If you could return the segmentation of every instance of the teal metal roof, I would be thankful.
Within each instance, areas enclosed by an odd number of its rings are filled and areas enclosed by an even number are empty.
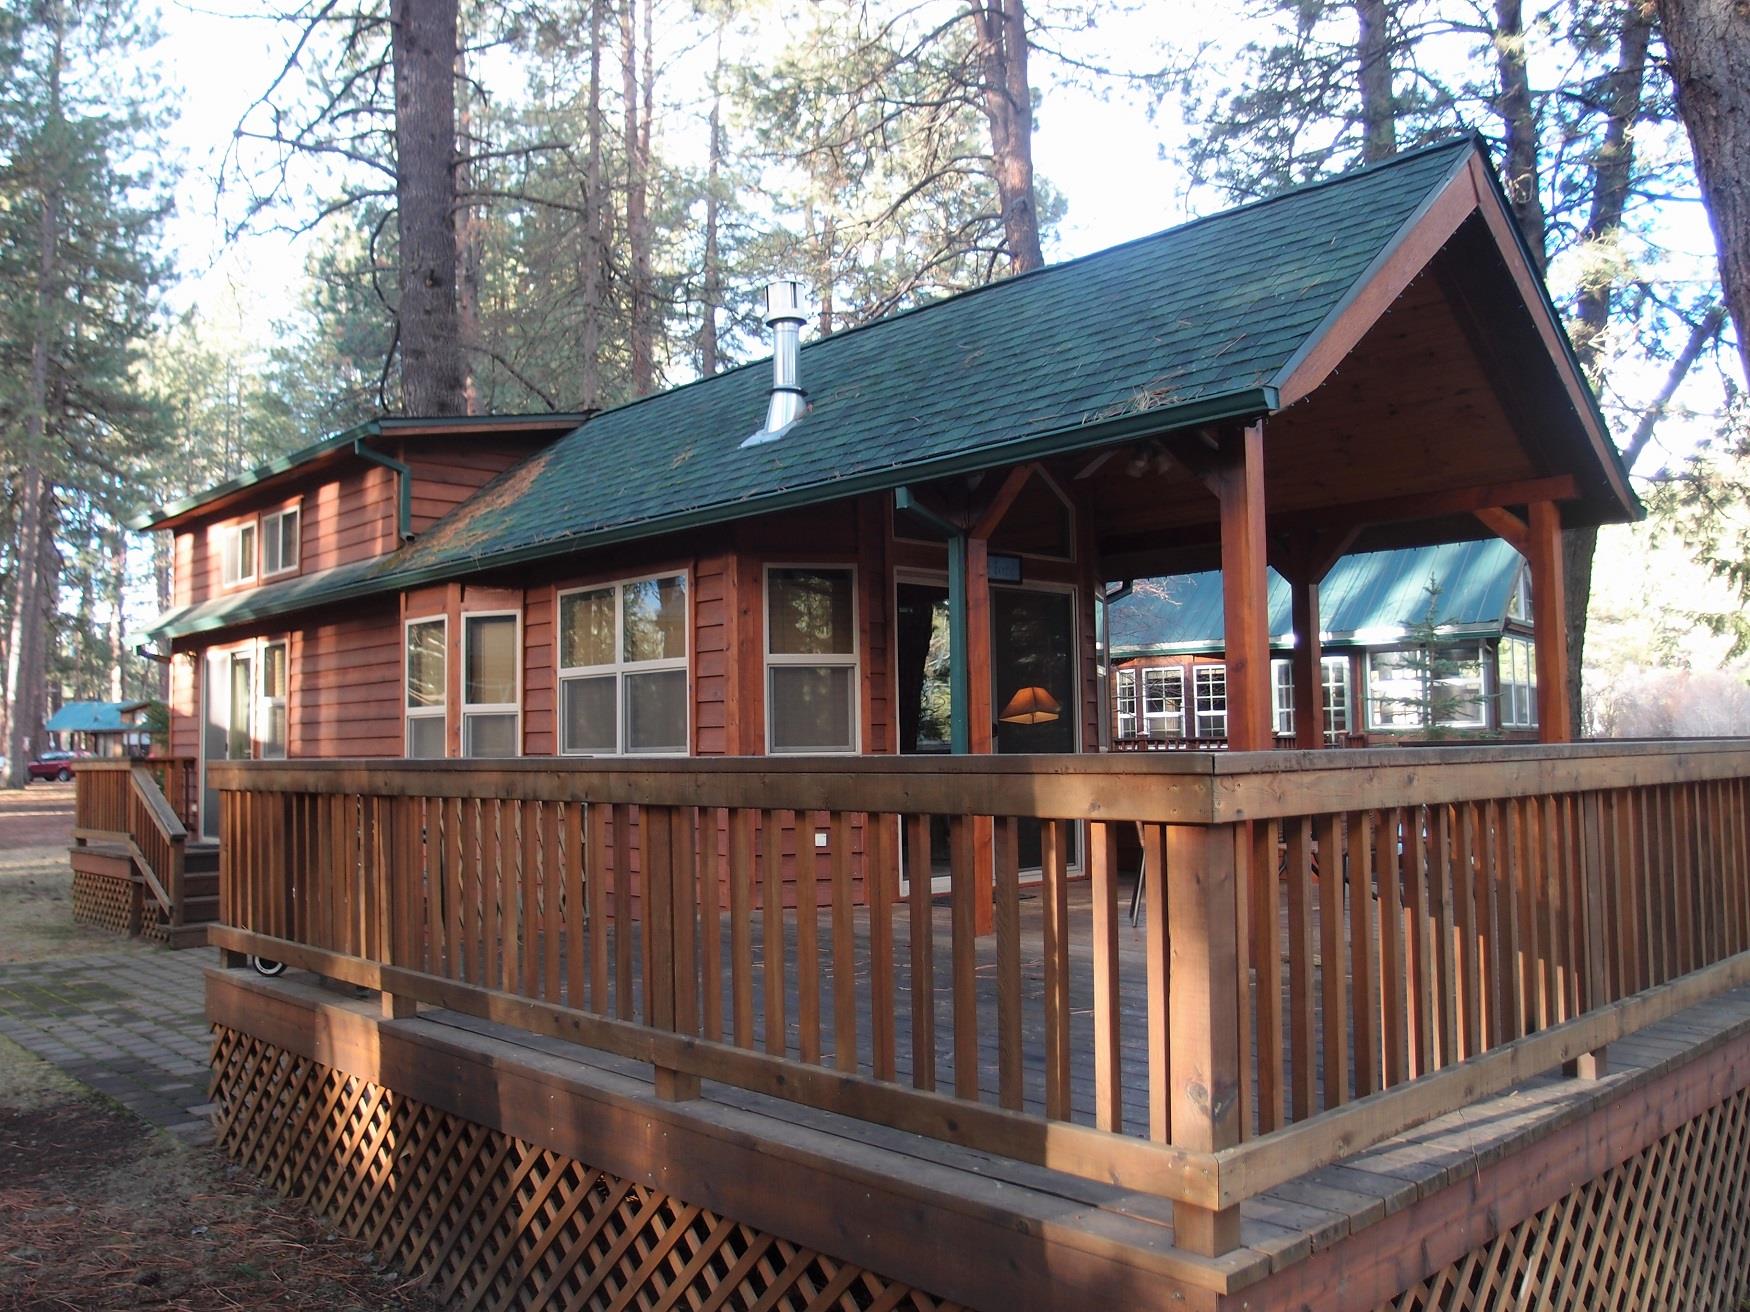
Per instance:
[[[1353,555],[1340,559],[1320,587],[1321,641],[1330,646],[1379,645],[1399,641],[1431,618],[1438,631],[1455,636],[1500,633],[1523,559],[1503,540],[1492,538],[1476,541]],[[1110,655],[1118,660],[1148,654],[1220,651],[1224,645],[1224,611],[1219,571],[1139,581],[1131,593],[1108,607]],[[1273,569],[1269,574],[1269,629],[1273,646],[1292,646],[1291,598],[1288,584]]]
[[[770,362],[746,366],[602,413],[482,490],[416,542],[352,574],[271,585],[163,617],[152,632],[164,638],[520,562],[1133,438],[1204,422],[1268,413],[1287,371],[1349,302],[1366,275],[1480,147],[1467,136],[1091,255],[1004,280],[802,346],[800,374],[813,408],[781,440],[744,449],[741,444],[764,420]]]
[[[45,730],[51,732],[117,733],[141,728],[130,717],[149,704],[143,701],[121,702],[76,701],[63,704],[44,724]]]

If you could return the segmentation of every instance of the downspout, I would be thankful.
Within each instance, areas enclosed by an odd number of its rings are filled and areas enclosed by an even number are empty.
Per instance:
[[[902,486],[895,491],[895,506],[922,518],[947,535],[950,659],[950,742],[952,755],[965,755],[971,752],[969,707],[970,685],[967,609],[967,531],[941,516],[915,498],[910,488]]]
[[[398,540],[403,543],[412,541],[415,535],[412,529],[412,470],[406,463],[366,445],[363,436],[354,440],[352,448],[355,454],[371,462],[392,470],[396,474],[398,491]]]

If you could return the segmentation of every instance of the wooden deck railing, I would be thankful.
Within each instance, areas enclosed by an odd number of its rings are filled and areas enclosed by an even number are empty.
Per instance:
[[[1170,1197],[1181,1245],[1214,1254],[1237,1244],[1237,1203],[1278,1183],[1552,1067],[1596,1074],[1611,1041],[1750,975],[1750,745],[1687,744],[937,760],[602,762],[252,764],[215,768],[222,799],[221,948],[273,957],[383,991],[396,1014],[420,1000],[650,1062],[665,1096],[686,1097],[713,1080]],[[1122,923],[1114,851],[1119,825],[1139,827],[1148,883],[1140,929]],[[948,872],[947,908],[896,902],[901,852],[908,870]],[[974,937],[976,898],[994,881],[995,934]],[[1022,899],[1022,851],[1038,854],[1038,896]],[[933,850],[931,817],[946,817],[946,853]],[[1071,892],[1074,856],[1092,877]]]
[[[131,762],[123,759],[80,760],[74,764],[75,781],[74,838],[82,842],[88,837],[108,838],[127,832]]]
[[[198,761],[196,757],[155,755],[146,758],[147,765],[171,810],[186,831],[191,834],[198,831]]]
[[[152,771],[142,762],[126,760],[82,761],[75,766],[75,840],[83,844],[92,840],[113,842],[126,847],[152,896],[160,903],[170,926],[184,924],[185,907],[184,888],[187,831],[165,797]]]

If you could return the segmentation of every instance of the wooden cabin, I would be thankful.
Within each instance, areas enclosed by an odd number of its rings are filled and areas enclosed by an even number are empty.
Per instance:
[[[218,1140],[229,1153],[467,1307],[1433,1309],[1721,1306],[1744,1292],[1750,1185],[1750,756],[1738,743],[1567,745],[1565,646],[1536,644],[1539,744],[1322,751],[1321,588],[1348,554],[1499,538],[1528,561],[1536,632],[1563,634],[1560,530],[1633,518],[1637,503],[1481,146],[1462,139],[790,349],[801,319],[795,287],[771,294],[775,358],[585,418],[386,421],[140,521],[177,535],[177,604],[156,629],[173,660],[177,749],[202,761],[201,828],[220,839],[219,970],[209,974]],[[1111,583],[1220,568],[1226,752],[1102,753],[1096,605]],[[1274,751],[1269,570],[1287,582],[1297,751]],[[1126,919],[1115,852],[1127,831],[1143,855]],[[296,968],[273,980],[238,969],[253,955]]]
[[[1346,556],[1337,562],[1321,586],[1321,707],[1326,747],[1537,740],[1536,664],[1528,563],[1503,540],[1490,539]],[[1194,750],[1226,747],[1226,705],[1220,573],[1208,572],[1138,582],[1107,602],[1106,643],[1111,692],[1108,730],[1118,750]],[[1273,733],[1279,746],[1295,743],[1293,633],[1289,585],[1272,570],[1268,597]]]

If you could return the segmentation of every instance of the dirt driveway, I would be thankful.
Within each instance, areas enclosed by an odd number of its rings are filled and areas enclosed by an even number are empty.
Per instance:
[[[204,1312],[238,1309],[424,1312],[437,1306],[425,1291],[409,1288],[402,1273],[381,1269],[360,1243],[328,1229],[311,1214],[241,1175],[218,1152],[159,1129],[6,1038],[0,1036],[0,1312],[157,1308]],[[153,958],[161,949],[72,925],[68,860],[73,798],[72,785],[42,784],[0,794],[0,995],[34,998],[30,1043],[72,1070],[91,1068],[90,1035],[116,1041],[108,1066],[150,1080],[173,1044],[188,1052],[189,1037],[168,1029],[122,1037],[118,989],[134,1002],[154,990],[127,981],[157,966],[189,964],[174,992],[193,995],[198,1013],[199,961],[210,959],[205,951]],[[196,1017],[193,1052],[199,1061],[200,1027]]]
[[[0,790],[0,966],[85,954],[145,951],[146,947],[91,928],[76,926],[72,919],[70,870],[66,862],[73,821],[74,784],[38,783],[21,790]]]

